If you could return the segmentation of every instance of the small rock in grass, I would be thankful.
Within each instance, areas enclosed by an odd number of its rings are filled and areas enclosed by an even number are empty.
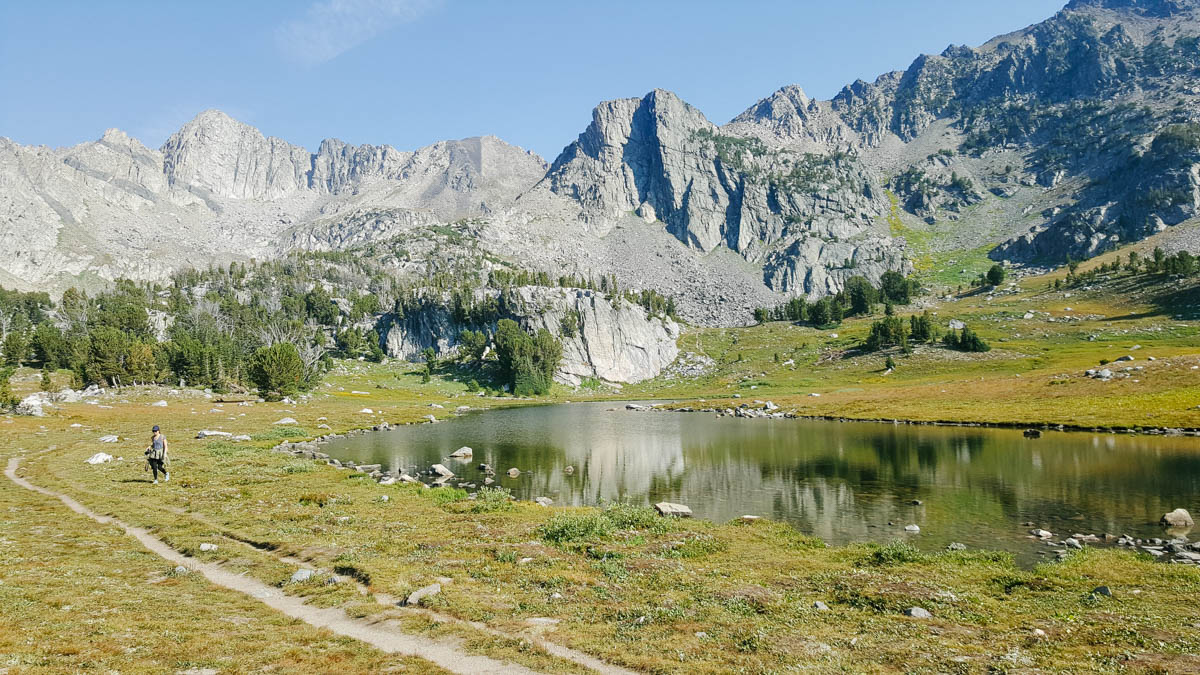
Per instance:
[[[273,425],[290,425],[297,424],[297,421],[293,418],[289,417],[285,417],[273,423]]]
[[[86,463],[94,465],[109,462],[113,460],[113,456],[106,453],[101,452],[95,454],[85,461]]]
[[[1113,595],[1109,587],[1103,585],[1099,586],[1092,590],[1092,594],[1097,595],[1108,597],[1112,597]]]
[[[206,542],[199,545],[199,551],[210,552],[218,550],[218,545]]]
[[[152,407],[167,407],[167,402],[164,400],[161,400],[148,404]]]
[[[188,573],[188,569],[183,565],[179,565],[174,568],[173,572],[180,575]]]
[[[536,497],[533,501],[539,505],[544,507],[548,507],[553,504],[553,500],[549,498],[545,497]]]
[[[414,606],[420,604],[421,600],[437,595],[441,592],[442,588],[440,583],[435,583],[412,592],[403,602],[402,606]]]
[[[311,579],[314,575],[313,570],[304,568],[298,570],[291,576],[290,583],[302,583]]]
[[[100,443],[115,443],[119,442],[119,437],[116,435],[107,435],[101,437],[98,439]]]
[[[812,606],[813,609],[819,611],[830,611],[828,605],[823,602],[818,600],[813,603]]]
[[[1082,550],[1083,546],[1077,539],[1073,538],[1068,538],[1064,541],[1064,545],[1070,548],[1077,550]]]
[[[958,542],[953,542],[947,546],[947,550],[952,551],[961,551],[967,548],[965,544]]]
[[[206,430],[197,431],[196,439],[203,439],[212,437],[223,438],[230,438],[234,435],[230,432]]]
[[[364,414],[373,414],[374,412],[372,409],[368,408],[364,408],[359,411],[359,413]]]
[[[932,618],[932,614],[923,608],[919,607],[911,607],[903,611],[905,615],[913,618],[926,619]]]
[[[763,519],[759,516],[753,515],[743,515],[738,519],[743,523],[747,524],[751,524]]]

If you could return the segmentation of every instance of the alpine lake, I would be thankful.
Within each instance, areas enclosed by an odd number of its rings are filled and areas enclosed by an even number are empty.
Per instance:
[[[338,460],[381,465],[384,471],[405,472],[432,483],[429,467],[440,462],[457,475],[444,484],[484,486],[483,463],[495,469],[494,486],[508,488],[517,499],[551,498],[555,505],[586,506],[618,501],[647,506],[664,501],[686,504],[697,517],[722,522],[748,514],[784,521],[831,544],[905,540],[928,552],[956,542],[974,548],[1009,551],[1025,566],[1051,557],[1055,548],[1029,536],[1034,527],[1053,531],[1055,543],[1075,534],[1125,534],[1141,538],[1168,537],[1158,521],[1163,514],[1181,506],[1195,512],[1200,492],[1200,439],[1192,437],[1046,431],[1041,438],[1028,438],[1015,429],[723,417],[711,414],[626,411],[624,403],[602,402],[522,407],[470,413],[449,421],[334,439],[322,449]],[[450,459],[449,455],[463,445],[473,449],[470,459]],[[510,467],[521,470],[517,478],[507,476]]]

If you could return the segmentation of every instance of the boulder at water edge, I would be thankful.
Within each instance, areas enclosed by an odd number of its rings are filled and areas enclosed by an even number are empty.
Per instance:
[[[1193,527],[1194,523],[1193,519],[1188,511],[1182,508],[1179,508],[1171,512],[1163,515],[1159,523],[1165,527],[1178,528],[1186,528]]]
[[[692,511],[688,506],[680,504],[665,502],[655,503],[655,508],[662,516],[688,517],[692,517]]]

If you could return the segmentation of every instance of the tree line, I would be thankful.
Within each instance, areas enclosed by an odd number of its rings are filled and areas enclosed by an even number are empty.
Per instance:
[[[842,288],[836,295],[824,297],[811,303],[802,297],[795,297],[773,308],[759,308],[753,313],[757,322],[762,323],[769,321],[787,321],[806,324],[819,328],[828,328],[838,325],[844,318],[872,314],[880,303],[889,306],[910,304],[912,298],[920,292],[920,286],[914,279],[907,278],[898,272],[889,270],[882,275],[878,287],[862,276],[856,275],[847,279]]]

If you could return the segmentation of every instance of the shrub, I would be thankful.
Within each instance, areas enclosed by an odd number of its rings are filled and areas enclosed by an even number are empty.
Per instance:
[[[298,393],[304,380],[304,364],[295,346],[286,342],[280,342],[268,347],[259,348],[252,359],[250,370],[250,377],[264,398],[280,398]]]
[[[911,544],[901,541],[894,541],[884,545],[871,545],[871,551],[861,560],[862,564],[874,566],[888,566],[925,561],[926,556]]]
[[[603,515],[615,529],[655,529],[670,525],[672,521],[659,516],[653,508],[617,502],[608,504],[603,508]]]
[[[444,486],[423,491],[436,505],[440,506],[465,500],[467,497],[467,492],[463,489]]]
[[[585,540],[595,540],[607,538],[610,534],[612,529],[612,523],[600,512],[594,511],[582,514],[557,514],[539,528],[539,533],[543,540],[556,544],[560,544]]]
[[[485,513],[511,510],[515,508],[512,502],[511,492],[507,488],[497,487],[484,487],[478,491],[476,498],[470,509],[472,513]]]

